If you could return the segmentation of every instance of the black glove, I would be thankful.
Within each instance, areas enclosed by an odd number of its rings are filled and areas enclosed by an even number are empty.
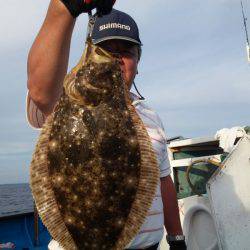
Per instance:
[[[105,15],[111,12],[112,8],[116,1],[117,0],[94,0],[95,3],[96,1],[97,14],[100,15]]]
[[[97,13],[100,15],[107,14],[111,11],[113,6],[115,2],[115,0],[61,0],[71,14],[74,18],[78,17],[80,14],[85,12],[85,13],[89,12],[95,8],[97,8]]]
[[[180,240],[178,241],[169,241],[168,243],[170,247],[170,250],[185,250],[187,249],[186,245],[185,240]]]

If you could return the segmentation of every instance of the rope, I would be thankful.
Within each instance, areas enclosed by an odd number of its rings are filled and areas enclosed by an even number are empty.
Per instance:
[[[194,161],[187,167],[186,172],[186,178],[189,185],[193,192],[198,195],[202,195],[202,193],[196,189],[194,185],[192,183],[190,179],[190,172],[193,167],[194,164],[201,163],[209,163],[219,168],[223,168],[222,167],[221,163],[219,163],[210,159],[204,159],[200,160],[196,160]]]
[[[140,93],[136,86],[134,81],[133,80],[133,84],[134,86],[136,91],[140,97],[140,100],[145,100],[145,99]]]

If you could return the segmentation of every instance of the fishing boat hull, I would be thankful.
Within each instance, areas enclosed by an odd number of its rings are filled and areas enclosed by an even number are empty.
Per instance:
[[[51,237],[46,228],[42,223],[40,219],[38,219],[37,228],[37,234],[35,229],[34,214],[32,211],[31,213],[27,213],[8,216],[0,217],[0,242],[1,244],[9,242],[14,243],[16,250],[32,249],[39,250],[48,250],[48,244],[51,239]]]

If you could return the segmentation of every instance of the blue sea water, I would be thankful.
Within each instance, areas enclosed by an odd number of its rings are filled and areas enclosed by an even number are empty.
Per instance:
[[[33,211],[33,199],[32,197],[30,188],[28,183],[24,183],[22,184],[8,184],[0,185],[0,217],[16,214],[31,212]]]

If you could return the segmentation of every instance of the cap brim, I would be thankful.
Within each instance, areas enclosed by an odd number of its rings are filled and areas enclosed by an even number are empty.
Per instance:
[[[136,40],[132,38],[120,36],[110,36],[106,37],[98,39],[92,39],[93,43],[93,44],[97,45],[96,44],[109,40],[117,39],[120,40],[125,40],[136,44],[142,46],[143,44]]]

